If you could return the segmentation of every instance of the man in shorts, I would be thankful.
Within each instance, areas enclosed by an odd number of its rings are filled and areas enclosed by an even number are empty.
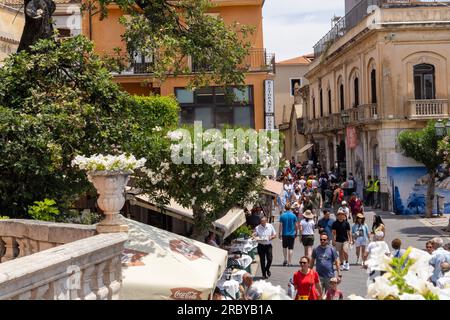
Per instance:
[[[281,215],[279,221],[280,221],[279,230],[279,238],[282,239],[283,254],[284,258],[283,266],[291,266],[291,262],[295,240],[298,233],[298,220],[296,215],[291,211],[291,207],[289,203],[285,205],[285,211]]]
[[[311,262],[311,269],[316,262],[316,270],[319,275],[320,280],[322,289],[325,293],[330,287],[330,280],[335,277],[335,272],[333,266],[335,264],[337,275],[339,280],[341,279],[340,270],[340,266],[337,252],[335,248],[328,244],[328,236],[326,232],[322,232],[320,235],[320,245],[313,250]]]
[[[333,237],[333,244],[338,252],[340,257],[341,265],[342,270],[348,271],[350,269],[348,259],[349,245],[353,243],[350,225],[346,218],[345,212],[340,209],[337,213],[337,220],[333,223],[332,227]]]

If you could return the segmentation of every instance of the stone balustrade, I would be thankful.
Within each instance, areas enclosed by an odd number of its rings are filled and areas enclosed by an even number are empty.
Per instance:
[[[0,220],[0,262],[3,262],[33,254],[44,250],[92,236],[96,234],[95,226],[49,222],[35,220],[15,219]]]
[[[0,253],[1,257],[0,272],[0,299],[53,300],[73,299],[78,300],[100,300],[119,299],[122,280],[122,270],[120,258],[127,237],[127,233],[111,233],[95,235],[95,226],[55,223],[30,220],[17,220],[13,219],[0,221]]]
[[[447,118],[449,115],[448,104],[448,100],[444,99],[430,99],[426,100],[409,100],[409,118],[412,119],[426,119],[424,120],[432,119]]]
[[[379,120],[377,104],[365,104],[363,105],[359,105],[358,107],[354,108],[348,110],[350,117],[350,123],[353,124],[358,124],[362,123],[373,122]]]

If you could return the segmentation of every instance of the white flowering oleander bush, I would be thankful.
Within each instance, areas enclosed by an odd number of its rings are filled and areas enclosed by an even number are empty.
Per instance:
[[[369,284],[366,298],[350,294],[349,298],[353,300],[371,299],[380,300],[450,300],[450,288],[439,288],[434,286],[429,279],[432,273],[432,268],[429,264],[431,257],[427,252],[411,247],[410,246],[400,258],[386,256],[382,250],[376,251],[372,254],[367,262],[369,270],[377,270],[387,272],[382,275],[375,278],[373,283]]]
[[[153,137],[159,136],[152,145],[161,145],[157,153],[150,150],[139,155],[145,157],[149,160],[142,169],[142,173],[135,181],[135,186],[144,191],[151,201],[163,206],[168,204],[173,200],[185,207],[192,209],[194,216],[194,225],[193,238],[203,239],[212,222],[226,214],[233,207],[238,206],[245,207],[256,202],[261,191],[266,177],[262,173],[261,168],[267,168],[273,161],[267,157],[259,157],[274,145],[273,149],[278,151],[275,155],[279,157],[278,142],[273,142],[268,137],[266,145],[257,142],[245,135],[241,138],[231,138],[227,136],[226,130],[231,128],[207,130],[197,130],[192,126],[183,126],[177,130],[167,130],[154,133]],[[174,153],[183,159],[189,160],[180,162],[174,161]],[[245,145],[246,152],[238,152],[240,145]],[[256,150],[256,155],[250,155],[250,150]]]
[[[146,158],[137,159],[132,155],[121,154],[117,156],[109,155],[96,154],[90,157],[82,156],[76,156],[72,162],[72,166],[90,172],[99,171],[103,171],[131,173],[135,170],[143,167],[146,162]]]

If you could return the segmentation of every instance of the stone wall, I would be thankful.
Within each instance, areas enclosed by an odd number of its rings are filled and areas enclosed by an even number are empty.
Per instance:
[[[22,257],[55,247],[82,239],[90,237],[96,234],[95,226],[49,222],[34,220],[16,219],[0,220],[0,262],[3,262]]]
[[[61,300],[65,299],[86,300],[104,300],[119,299],[122,280],[122,270],[120,257],[127,238],[127,233],[112,233],[96,235],[95,226],[58,223],[31,220],[9,219],[11,220],[0,220],[0,300],[8,299],[41,300]]]
[[[122,277],[120,257],[124,244],[127,239],[127,233],[115,233],[113,234],[102,234],[73,242],[20,258],[5,262],[0,264],[0,300],[104,300],[119,299]]]

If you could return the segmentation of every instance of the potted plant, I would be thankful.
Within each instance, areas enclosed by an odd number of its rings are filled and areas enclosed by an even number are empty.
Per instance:
[[[119,213],[125,202],[124,191],[131,175],[135,170],[143,167],[147,159],[142,158],[138,160],[132,155],[121,154],[117,156],[109,155],[96,154],[90,157],[80,156],[76,156],[72,162],[72,166],[76,167],[87,172],[87,177],[97,190],[99,197],[97,201],[99,206],[103,211],[105,215],[105,219],[100,222],[97,226],[98,233],[128,232],[128,226],[123,223]]]

